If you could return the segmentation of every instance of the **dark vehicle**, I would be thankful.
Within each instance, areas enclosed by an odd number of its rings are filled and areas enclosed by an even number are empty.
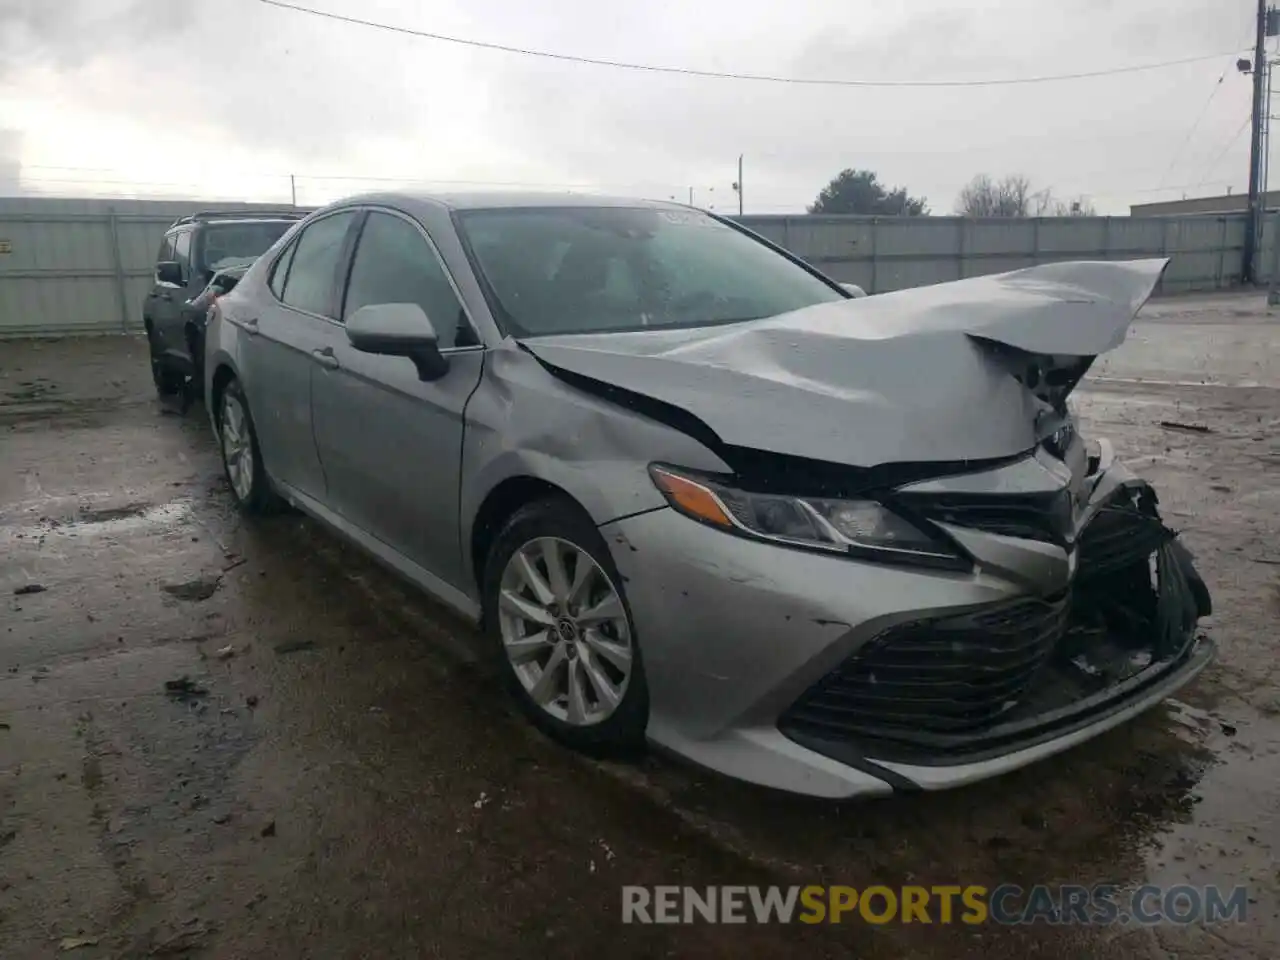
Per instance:
[[[152,286],[143,306],[143,319],[150,350],[150,364],[157,391],[164,396],[180,392],[188,379],[200,384],[207,311],[217,297],[230,291],[249,266],[305,214],[298,212],[204,211],[180,218],[168,228],[159,250]]]

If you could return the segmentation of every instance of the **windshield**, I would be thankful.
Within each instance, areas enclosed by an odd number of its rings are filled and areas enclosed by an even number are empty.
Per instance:
[[[506,331],[517,337],[710,325],[764,318],[820,303],[846,299],[843,293],[753,238],[698,211],[654,208],[575,207],[462,211],[455,218],[475,267],[488,284],[488,296]]]
[[[212,271],[239,265],[250,265],[293,225],[293,221],[262,221],[218,224],[208,225],[202,233],[200,247],[197,256],[198,269]]]

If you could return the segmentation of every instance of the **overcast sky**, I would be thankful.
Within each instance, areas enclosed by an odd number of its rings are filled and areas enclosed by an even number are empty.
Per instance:
[[[536,4],[507,0],[295,0],[302,5],[410,28],[559,53],[718,71],[794,77],[918,80],[1043,76],[1214,54],[1209,60],[1118,76],[1016,86],[898,89],[803,86],[643,73],[520,56],[400,35],[270,7],[256,0],[0,0],[0,189],[66,195],[177,195],[289,200],[289,173],[296,174],[299,203],[314,203],[386,185],[370,178],[416,179],[447,189],[452,181],[560,186],[683,200],[733,210],[737,157],[744,154],[746,212],[800,211],[841,168],[863,166],[927,199],[933,213],[951,213],[958,190],[974,173],[1020,173],[1063,196],[1086,195],[1101,212],[1126,213],[1128,203],[1245,189],[1251,80],[1233,66],[1251,43],[1251,0],[758,0],[565,0]]]

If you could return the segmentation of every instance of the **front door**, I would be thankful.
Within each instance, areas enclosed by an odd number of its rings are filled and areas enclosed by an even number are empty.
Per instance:
[[[377,210],[369,213],[355,245],[343,312],[344,320],[362,306],[385,303],[416,303],[434,325],[450,368],[440,379],[424,383],[410,359],[364,353],[352,348],[343,331],[334,329],[329,355],[316,366],[312,392],[315,437],[327,483],[326,503],[347,520],[454,587],[463,588],[470,578],[462,567],[458,509],[464,407],[480,378],[484,355],[453,286],[427,236],[416,223],[397,214]]]
[[[348,232],[356,219],[356,211],[341,211],[311,222],[275,261],[268,283],[273,296],[258,298],[244,308],[250,312],[237,320],[249,336],[246,388],[266,468],[270,477],[313,499],[324,501],[326,485],[313,435],[311,401],[312,372],[322,351],[330,346],[337,323],[337,280]]]
[[[181,306],[185,298],[185,289],[182,285],[169,282],[163,282],[156,276],[148,296],[147,309],[153,333],[153,341],[158,353],[177,357],[183,344],[180,318]],[[190,227],[167,234],[158,255],[158,261],[178,261],[177,247],[181,243],[188,251],[190,243]]]

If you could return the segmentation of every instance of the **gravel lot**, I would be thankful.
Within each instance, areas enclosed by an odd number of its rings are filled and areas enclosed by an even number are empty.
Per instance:
[[[1214,593],[1216,613],[1207,623],[1221,657],[1183,697],[1077,750],[1009,777],[951,793],[834,806],[763,792],[652,756],[630,765],[602,764],[570,754],[526,728],[478,664],[473,632],[296,513],[247,526],[232,512],[202,407],[182,415],[153,398],[141,338],[0,342],[0,957],[58,956],[66,938],[84,938],[73,958],[182,955],[214,957],[626,956],[1055,957],[1272,957],[1280,955],[1280,640],[1280,321],[1257,295],[1162,300],[1147,307],[1125,346],[1096,366],[1078,401],[1090,434],[1111,436],[1121,454],[1158,487],[1167,519],[1183,533]],[[1214,928],[913,925],[804,927],[622,926],[621,884],[1101,883],[1249,885],[1248,921]],[[185,676],[206,692],[192,697],[164,686]]]

